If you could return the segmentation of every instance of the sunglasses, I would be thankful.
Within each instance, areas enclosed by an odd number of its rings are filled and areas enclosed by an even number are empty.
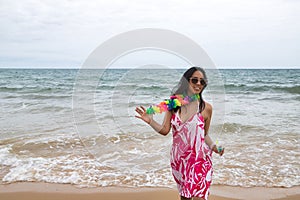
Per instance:
[[[193,84],[197,84],[198,82],[199,81],[202,86],[208,85],[207,84],[205,80],[201,78],[199,79],[195,77],[194,78],[190,78],[190,80]]]

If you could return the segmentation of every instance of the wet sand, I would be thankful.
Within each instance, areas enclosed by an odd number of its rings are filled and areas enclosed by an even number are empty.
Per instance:
[[[127,188],[115,187],[107,188],[109,187],[87,188],[78,188],[72,185],[66,184],[33,183],[29,182],[25,182],[21,183],[16,183],[4,185],[0,185],[0,200],[16,200],[20,199],[25,200],[67,200],[79,200],[83,199],[88,200],[117,200],[121,199],[126,200],[180,200],[176,189],[164,188]],[[289,188],[268,188],[262,187],[246,188],[226,186],[219,185],[215,186],[211,186],[211,195],[209,196],[209,200],[223,200],[246,199],[267,200],[267,199],[290,200],[300,199],[300,186]]]

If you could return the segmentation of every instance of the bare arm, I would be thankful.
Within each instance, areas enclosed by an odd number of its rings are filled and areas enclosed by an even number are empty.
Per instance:
[[[136,115],[135,117],[141,119],[150,125],[154,130],[162,135],[166,135],[169,133],[171,126],[171,121],[172,113],[171,111],[167,111],[164,117],[164,119],[163,124],[160,124],[153,119],[152,115],[148,115],[146,112],[146,109],[142,106],[138,107],[137,106],[135,111],[140,115]]]
[[[212,106],[208,103],[206,101],[206,105],[205,108],[203,112],[203,116],[205,121],[204,131],[205,137],[205,142],[210,148],[212,144],[213,146],[213,141],[211,139],[208,134],[210,126],[211,119],[212,115]]]
[[[217,148],[217,147],[210,137],[208,133],[209,131],[210,124],[212,115],[212,106],[208,103],[206,101],[206,107],[204,111],[205,127],[204,125],[205,135],[205,143],[210,147],[212,151],[221,155],[223,155],[224,151],[224,148],[220,153]]]

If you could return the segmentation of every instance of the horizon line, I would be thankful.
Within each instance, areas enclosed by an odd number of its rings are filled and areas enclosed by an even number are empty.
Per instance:
[[[300,66],[296,66],[294,67],[216,67],[216,69],[300,69]],[[76,70],[83,69],[80,67],[0,67],[0,69],[49,69],[69,69]],[[90,70],[108,69],[135,69],[137,68],[131,67],[121,67],[103,68],[98,67],[100,68],[90,67],[92,68],[83,68],[86,69]],[[141,69],[165,69],[167,68],[154,67],[152,68],[138,68]],[[170,68],[175,69],[188,69],[186,68],[174,67],[170,67]],[[209,68],[207,69],[212,69],[210,68]]]

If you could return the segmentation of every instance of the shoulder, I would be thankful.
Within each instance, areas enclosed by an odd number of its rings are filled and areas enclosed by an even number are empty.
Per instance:
[[[204,117],[205,121],[210,120],[212,115],[212,105],[210,103],[206,102],[205,103],[205,107],[203,111],[202,112],[202,116]]]
[[[211,104],[207,102],[205,102],[205,106],[204,110],[209,113],[212,113],[213,108]]]

